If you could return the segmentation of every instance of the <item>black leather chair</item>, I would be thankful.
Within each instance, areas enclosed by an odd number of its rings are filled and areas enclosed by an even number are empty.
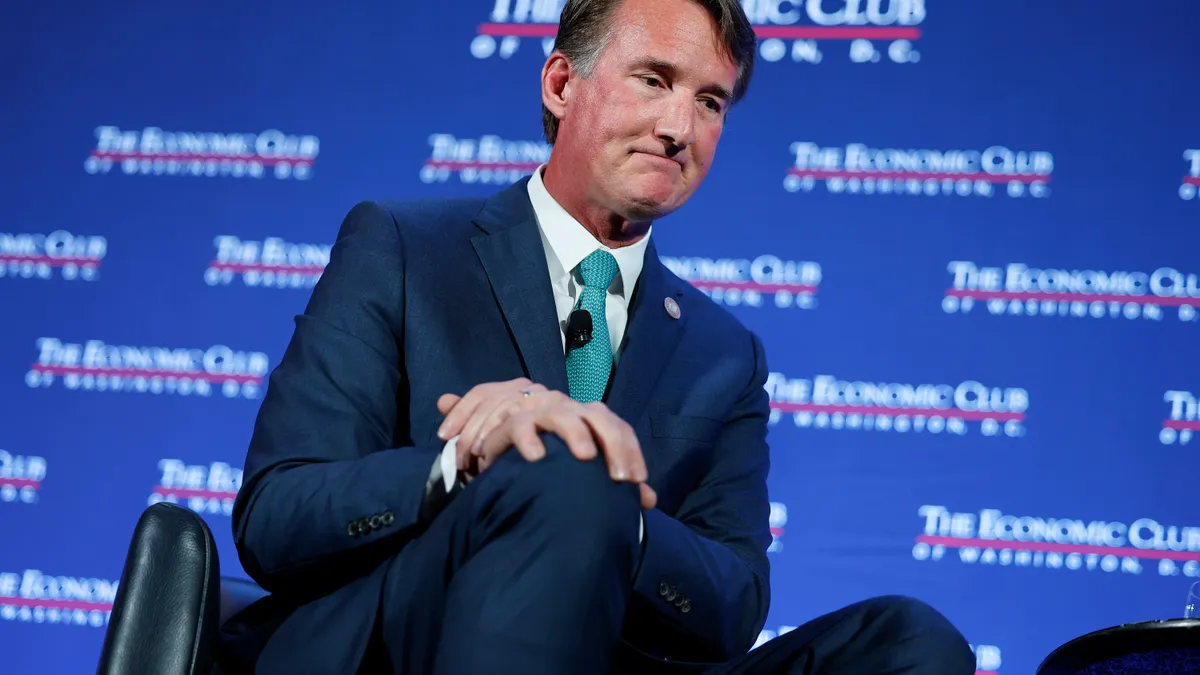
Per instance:
[[[97,670],[98,675],[222,675],[215,665],[219,629],[226,619],[266,594],[265,590],[247,580],[221,577],[219,559],[211,531],[205,522],[191,510],[164,502],[147,507],[137,523],[120,579]]]

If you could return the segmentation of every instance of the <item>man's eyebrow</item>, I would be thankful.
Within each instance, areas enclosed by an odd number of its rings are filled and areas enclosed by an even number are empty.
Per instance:
[[[635,64],[635,69],[648,69],[660,73],[669,78],[674,78],[678,72],[678,68],[674,64],[658,59],[652,58],[648,58],[640,61]],[[731,101],[733,97],[731,92],[723,86],[713,83],[700,88],[700,92],[713,94],[727,101]]]
[[[716,84],[711,84],[701,88],[701,91],[707,93],[711,93],[726,101],[732,101],[733,97],[732,93],[723,86]]]

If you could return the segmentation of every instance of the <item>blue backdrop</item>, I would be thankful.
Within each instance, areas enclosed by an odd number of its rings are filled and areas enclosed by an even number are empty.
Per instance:
[[[713,172],[693,200],[654,229],[668,263],[764,337],[772,369],[773,603],[764,640],[841,605],[884,592],[916,595],[943,610],[975,645],[980,672],[1029,673],[1053,647],[1079,634],[1122,622],[1180,616],[1188,583],[1200,577],[1196,395],[1200,390],[1200,180],[1199,3],[953,2],[949,0],[744,0],[760,34],[759,65],[747,100],[732,112]],[[550,152],[540,137],[538,73],[562,3],[554,0],[456,0],[452,2],[242,3],[215,0],[200,7],[146,2],[6,5],[2,123],[9,148],[0,217],[0,661],[12,673],[80,673],[93,671],[132,527],[146,505],[166,498],[202,512],[218,537],[224,574],[240,575],[228,517],[265,376],[280,358],[344,215],[360,199],[486,195],[532,171]]]

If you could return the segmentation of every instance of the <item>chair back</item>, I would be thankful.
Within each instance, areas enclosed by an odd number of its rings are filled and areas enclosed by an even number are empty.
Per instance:
[[[209,528],[199,516],[189,509],[164,502],[147,507],[137,523],[123,568],[99,659],[98,675],[206,675],[210,673],[218,635],[218,594],[220,569],[216,546]]]

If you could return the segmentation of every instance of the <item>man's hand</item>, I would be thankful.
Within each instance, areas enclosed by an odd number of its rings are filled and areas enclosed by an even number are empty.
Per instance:
[[[458,434],[458,469],[467,470],[471,454],[477,455],[484,436],[505,420],[511,413],[531,409],[544,401],[532,402],[534,395],[546,392],[546,388],[525,378],[518,378],[510,381],[485,383],[475,386],[462,397],[446,393],[438,399],[437,407],[446,417],[438,431],[439,438],[446,441]],[[522,449],[522,454],[530,461],[536,460]]]
[[[527,461],[537,461],[546,454],[538,435],[542,431],[553,432],[564,441],[573,455],[580,460],[591,460],[602,452],[612,479],[640,484],[642,506],[648,509],[656,504],[656,494],[646,483],[648,474],[638,440],[630,425],[610,411],[603,403],[580,404],[561,392],[551,391],[523,377],[506,382],[488,383],[474,387],[463,397],[447,394],[438,399],[437,407],[446,417],[437,435],[444,440],[459,435],[456,460],[459,470],[472,477],[485,469],[510,447],[514,446]]]

